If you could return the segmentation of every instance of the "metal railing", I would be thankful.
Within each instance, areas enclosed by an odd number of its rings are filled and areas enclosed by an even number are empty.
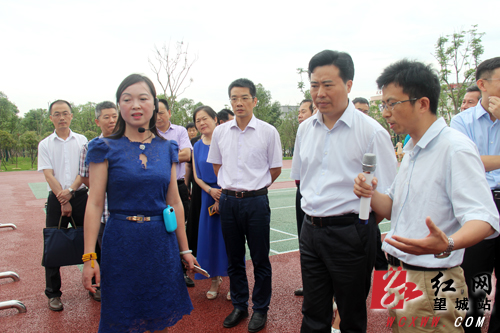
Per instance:
[[[0,222],[0,228],[5,228],[9,227],[13,229],[13,230],[17,229],[16,225],[15,225],[11,223],[5,224],[1,224]]]
[[[19,313],[24,313],[27,311],[25,305],[21,302],[17,300],[12,300],[8,301],[0,302],[0,310],[12,308],[16,308],[17,309]],[[20,280],[20,278],[18,274],[12,271],[8,271],[4,272],[0,272],[0,279],[3,278],[11,278],[16,282]]]

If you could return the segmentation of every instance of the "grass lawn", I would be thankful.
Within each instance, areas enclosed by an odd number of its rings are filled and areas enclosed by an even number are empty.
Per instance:
[[[4,164],[2,160],[2,164],[0,167],[0,172],[11,171],[16,171],[37,170],[37,161],[35,160],[33,170],[31,167],[31,162],[29,157],[18,157],[17,160],[17,169],[16,166],[15,158],[10,158],[9,161]]]

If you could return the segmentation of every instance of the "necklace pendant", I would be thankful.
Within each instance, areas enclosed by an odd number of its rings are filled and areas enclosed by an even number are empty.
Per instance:
[[[142,150],[146,149],[145,148],[145,145],[143,144],[142,144],[138,147]]]

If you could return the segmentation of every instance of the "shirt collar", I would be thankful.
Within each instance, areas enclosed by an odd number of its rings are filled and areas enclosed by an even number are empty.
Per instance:
[[[157,128],[157,129],[159,133],[164,135],[169,131],[173,129],[172,125],[174,125],[169,121],[170,124],[167,130],[164,132]]]
[[[419,148],[424,149],[432,140],[438,136],[443,129],[447,127],[446,121],[442,117],[438,119],[427,129],[427,130],[422,137],[417,143],[416,146],[421,147]]]
[[[67,141],[74,137],[72,130],[70,128],[70,132],[68,138],[65,140],[61,139],[57,134],[55,129],[54,131],[51,135],[53,140],[57,139],[63,141]]]
[[[486,116],[489,120],[490,119],[490,115],[489,114],[483,107],[481,103],[482,99],[480,99],[477,104],[475,108],[475,116],[478,121],[481,117],[482,117]]]
[[[257,125],[257,119],[253,113],[251,120],[247,125],[248,126],[244,129],[246,130],[246,128],[251,127],[251,128],[256,129]],[[237,127],[239,128],[235,117],[232,121],[231,119],[230,128]]]
[[[346,124],[349,128],[352,126],[354,114],[354,111],[358,112],[360,111],[356,110],[352,102],[349,100],[347,108],[344,111],[342,115],[334,126],[334,128],[336,127],[338,122],[340,121]],[[314,116],[313,121],[313,125],[315,125],[319,122],[320,124],[324,124],[323,119],[322,113],[318,111]]]

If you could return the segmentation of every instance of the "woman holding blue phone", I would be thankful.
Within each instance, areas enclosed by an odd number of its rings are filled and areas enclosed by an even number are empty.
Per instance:
[[[217,177],[214,172],[212,164],[207,163],[207,159],[213,132],[217,124],[216,114],[213,109],[208,106],[200,106],[193,112],[193,120],[198,130],[202,134],[202,138],[194,145],[193,162],[194,177],[196,182],[202,189],[202,203],[199,224],[197,259],[200,264],[212,277],[212,282],[210,290],[206,293],[207,299],[215,299],[220,291],[220,286],[222,282],[222,276],[227,276],[227,272],[228,262],[221,228],[219,211],[218,207],[221,190],[217,183]],[[195,279],[204,279],[205,277],[200,274],[195,274]]]
[[[94,293],[96,285],[92,285],[92,277],[96,277],[96,284],[101,286],[101,313],[99,332],[164,332],[193,309],[185,283],[179,256],[186,262],[190,270],[197,261],[191,254],[185,234],[183,206],[178,193],[176,177],[176,165],[178,161],[178,144],[174,141],[168,141],[159,136],[155,126],[158,103],[153,83],[145,76],[133,74],[123,80],[115,94],[120,113],[114,133],[109,137],[90,141],[87,157],[90,168],[90,196],[87,204],[84,227],[85,252],[84,256],[83,281],[84,287]],[[96,262],[95,247],[106,191],[110,216],[103,235],[101,266]],[[178,225],[176,229],[167,223],[175,220],[162,216],[168,204],[172,207]]]

